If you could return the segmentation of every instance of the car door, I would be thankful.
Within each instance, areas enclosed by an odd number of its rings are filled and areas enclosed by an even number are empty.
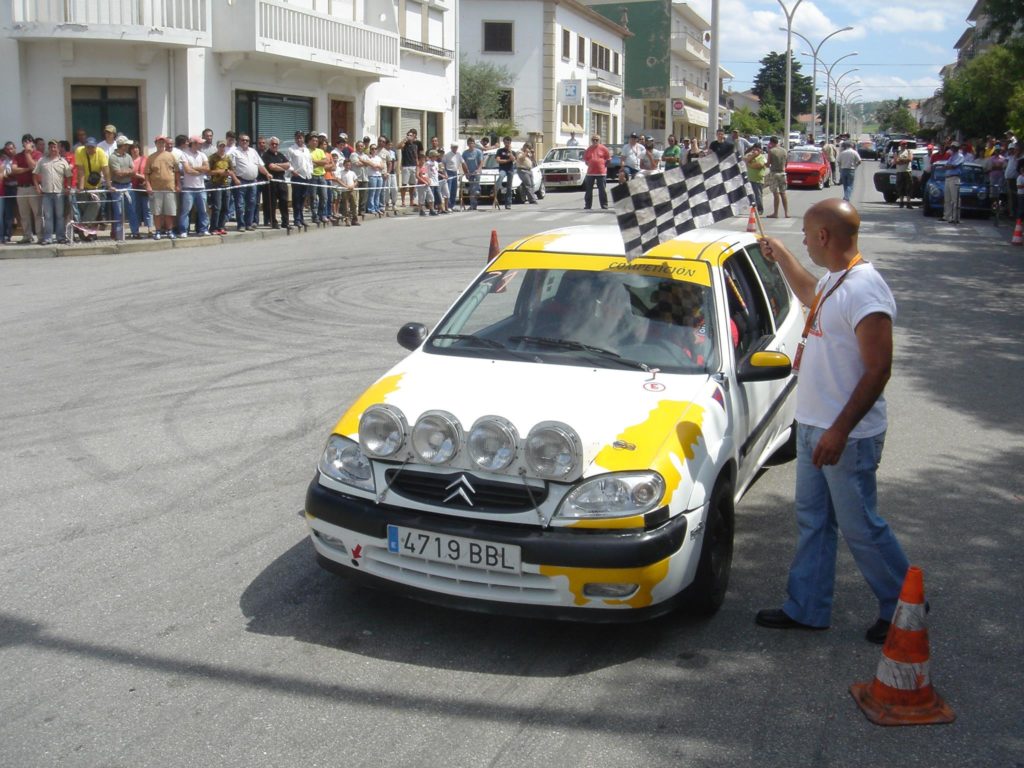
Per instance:
[[[777,265],[767,261],[756,243],[736,251],[723,262],[731,325],[738,342],[733,344],[734,363],[738,364],[744,357],[757,351],[780,352],[792,357],[799,340],[802,313],[797,302]],[[730,396],[735,412],[735,438],[739,463],[737,486],[743,487],[763,461],[765,452],[791,424],[795,414],[795,378],[791,376],[781,380],[738,383],[730,387]]]

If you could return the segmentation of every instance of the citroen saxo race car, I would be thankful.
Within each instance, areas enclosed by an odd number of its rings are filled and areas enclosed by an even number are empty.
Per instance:
[[[793,447],[794,387],[790,361],[803,324],[799,304],[777,267],[764,259],[752,234],[697,229],[628,262],[616,226],[586,226],[552,231],[520,240],[493,259],[431,332],[416,322],[402,327],[397,339],[413,352],[363,393],[333,428],[306,496],[306,517],[319,563],[333,571],[433,602],[504,613],[604,621],[637,619],[664,613],[685,599],[699,612],[714,613],[724,600],[732,560],[735,504],[770,455]]]

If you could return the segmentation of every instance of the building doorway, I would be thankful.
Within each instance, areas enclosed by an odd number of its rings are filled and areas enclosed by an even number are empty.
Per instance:
[[[354,126],[352,121],[352,117],[354,113],[354,104],[350,101],[336,100],[332,99],[330,102],[330,141],[332,144],[336,142],[340,133],[344,132],[348,134],[353,145],[360,137],[354,136]]]

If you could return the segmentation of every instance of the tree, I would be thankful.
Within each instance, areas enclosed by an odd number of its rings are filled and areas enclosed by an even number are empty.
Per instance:
[[[459,67],[460,90],[459,95],[459,117],[464,120],[475,120],[487,126],[495,118],[511,119],[512,115],[504,115],[502,110],[508,110],[507,89],[503,89],[511,84],[514,79],[507,67],[484,62],[472,63],[461,57]]]
[[[917,127],[917,122],[910,112],[908,102],[900,96],[894,101],[884,101],[876,108],[874,116],[880,130],[898,133],[913,133]]]
[[[1019,73],[1024,70],[1024,55],[1019,50],[1000,45],[996,45],[977,56],[944,80],[943,91],[943,112],[948,127],[962,132],[968,137],[983,137],[987,135],[996,135],[1006,129],[1011,113],[1011,104],[1018,105],[1024,97],[1024,82],[1020,81]]]
[[[780,110],[775,104],[770,102],[762,104],[758,114],[764,134],[778,133],[781,129],[784,117]]]
[[[770,52],[760,60],[761,68],[756,76],[752,90],[761,99],[762,105],[769,102],[780,105],[784,113],[785,101],[786,67],[786,53]],[[811,77],[800,74],[801,64],[791,57],[792,85],[792,102],[791,109],[793,115],[806,113],[811,111],[813,82]]]
[[[762,122],[760,118],[745,107],[741,107],[732,112],[730,124],[730,129],[738,131],[742,136],[757,135],[761,135],[762,131]]]

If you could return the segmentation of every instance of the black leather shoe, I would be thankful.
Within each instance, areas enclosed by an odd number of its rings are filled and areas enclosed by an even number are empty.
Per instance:
[[[879,618],[873,625],[866,630],[865,639],[869,642],[875,644],[884,644],[887,637],[891,622]]]
[[[756,614],[755,621],[759,626],[774,629],[789,629],[822,630],[828,629],[828,627],[818,627],[804,624],[793,619],[780,609],[762,609]]]

